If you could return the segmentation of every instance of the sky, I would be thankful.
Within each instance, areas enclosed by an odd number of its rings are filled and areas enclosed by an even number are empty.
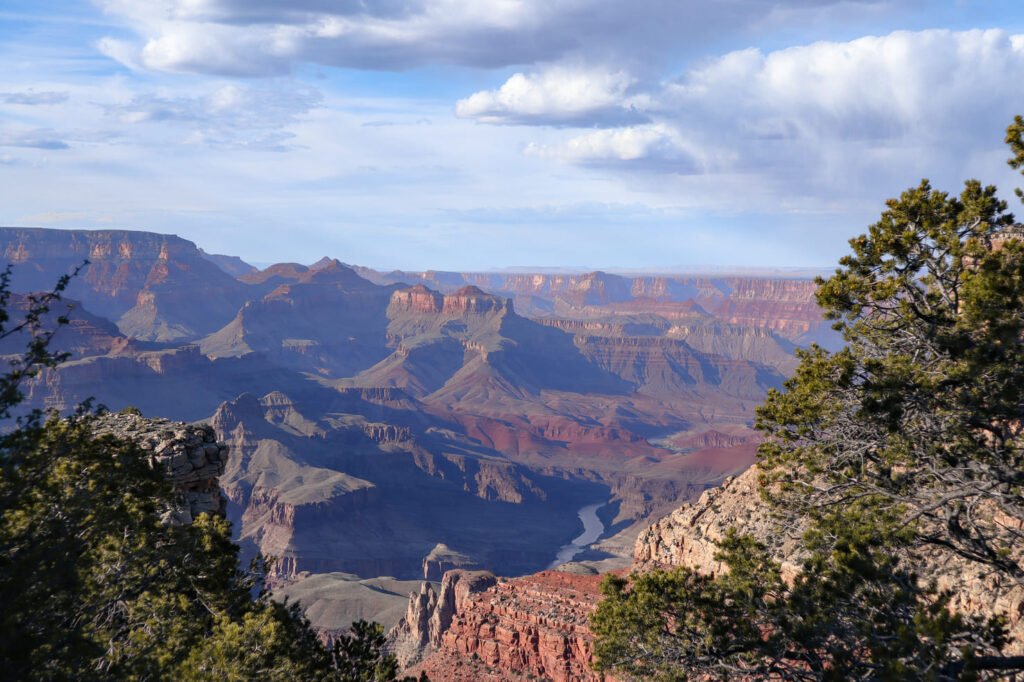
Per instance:
[[[90,229],[132,229],[177,234],[212,252],[238,255],[251,262],[313,262],[324,255],[375,268],[483,270],[515,266],[671,270],[700,264],[726,267],[830,267],[884,208],[884,201],[923,179],[955,193],[969,176],[998,185],[1007,199],[1023,180],[1006,166],[1005,127],[1024,107],[1024,4],[1016,0],[94,0],[0,0],[0,225]]]

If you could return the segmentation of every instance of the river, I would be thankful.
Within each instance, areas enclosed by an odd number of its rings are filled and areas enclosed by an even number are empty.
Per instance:
[[[599,539],[605,530],[603,522],[598,518],[597,511],[606,503],[600,502],[582,507],[577,513],[584,527],[583,532],[569,543],[561,547],[552,563],[548,566],[549,570],[570,561],[588,546]]]

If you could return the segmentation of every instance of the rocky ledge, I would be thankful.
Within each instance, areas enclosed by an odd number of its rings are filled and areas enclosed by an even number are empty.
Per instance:
[[[590,670],[593,638],[588,628],[588,616],[599,601],[601,576],[548,571],[516,579],[497,579],[485,572],[448,571],[443,578],[440,595],[435,597],[427,582],[418,594],[411,594],[408,614],[392,632],[396,655],[405,663],[425,655],[422,661],[408,668],[407,674],[426,672],[430,679],[441,682],[453,682],[544,679],[556,682],[597,682],[603,678]]]
[[[220,493],[219,478],[224,471],[228,455],[228,447],[222,442],[218,442],[212,426],[204,424],[190,424],[162,419],[146,418],[129,411],[104,414],[96,419],[93,429],[96,436],[109,435],[134,442],[147,454],[150,466],[162,469],[178,497],[178,504],[166,513],[165,520],[171,523],[189,524],[200,514],[206,512],[225,515],[226,500]]]
[[[583,567],[566,567],[567,571],[550,571],[515,579],[504,579],[479,571],[450,570],[444,574],[439,593],[427,582],[418,593],[411,594],[406,616],[390,634],[393,649],[409,675],[424,672],[435,682],[551,680],[555,682],[596,682],[605,678],[592,671],[593,639],[587,620],[600,600],[600,575],[592,575]],[[726,480],[721,486],[707,491],[696,502],[684,505],[640,534],[635,547],[633,571],[684,566],[706,574],[720,574],[726,568],[714,558],[717,543],[730,527],[752,535],[765,544],[782,565],[784,578],[793,579],[802,563],[798,528],[789,533],[780,532],[778,522],[760,496],[756,466],[743,474]],[[939,588],[954,592],[953,608],[966,613],[1005,613],[1011,641],[1007,654],[1024,655],[1024,587],[983,570],[979,566],[941,552],[919,550],[907,559],[915,564],[922,575],[936,579]]]
[[[715,575],[724,570],[724,566],[715,560],[716,542],[722,539],[727,529],[736,528],[740,533],[749,534],[766,545],[781,565],[784,578],[791,578],[799,569],[802,559],[797,538],[802,531],[799,527],[783,534],[759,492],[758,469],[755,465],[739,476],[726,480],[721,487],[706,491],[696,503],[684,505],[643,532],[635,543],[634,570],[645,570],[656,567],[684,566],[705,574]],[[967,614],[1005,614],[1011,642],[1007,652],[1014,655],[1024,654],[1024,587],[1009,578],[987,571],[981,565],[936,549],[916,549],[907,559],[923,577],[935,580],[940,590],[949,590],[953,593],[952,608]]]

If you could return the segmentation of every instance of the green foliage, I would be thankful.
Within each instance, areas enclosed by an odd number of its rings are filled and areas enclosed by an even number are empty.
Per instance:
[[[385,644],[385,635],[383,627],[379,624],[360,620],[352,624],[351,632],[336,639],[331,653],[337,670],[348,671],[340,676],[341,682],[385,682],[394,678],[398,671],[397,662],[393,656],[382,656],[381,652]]]
[[[945,679],[942,672],[963,664],[961,652],[981,638],[996,644],[1003,642],[1001,623],[953,615],[947,609],[947,594],[924,600],[915,576],[900,571],[884,537],[871,531],[871,523],[851,523],[849,517],[834,525],[824,547],[810,553],[795,577],[783,581],[779,564],[753,538],[731,534],[722,542],[717,557],[729,570],[716,578],[686,568],[637,574],[630,581],[611,575],[602,586],[605,597],[590,620],[597,639],[595,646],[596,667],[631,679],[669,681],[714,678],[810,680]]]
[[[778,533],[801,532],[797,574],[783,581],[777,558],[750,538],[730,534],[719,550],[727,573],[713,578],[684,569],[607,580],[604,600],[593,617],[598,667],[642,679],[687,679],[687,675],[763,679],[975,679],[1024,669],[1024,658],[1002,655],[1006,640],[1004,619],[957,616],[948,607],[954,595],[935,589],[910,558],[923,551],[975,565],[1024,585],[1024,452],[1021,440],[1024,392],[1024,244],[995,189],[969,180],[958,197],[937,191],[926,181],[889,201],[879,221],[850,242],[851,250],[830,279],[819,279],[818,302],[848,343],[834,354],[815,346],[799,352],[800,365],[782,391],[771,391],[758,413],[757,426],[770,437],[759,449],[762,493],[778,515]],[[1024,170],[1024,119],[1017,117],[1007,132],[1012,167]]]
[[[1019,170],[1024,174],[1024,117],[1017,115],[1014,119],[1013,123],[1008,127],[1005,142],[1010,148],[1013,155],[1007,162],[1013,168]],[[1024,193],[1019,187],[1014,191],[1018,197],[1024,200]]]
[[[332,667],[328,653],[303,620],[297,605],[289,607],[272,602],[263,602],[260,607],[246,610],[240,618],[232,618],[224,613],[216,617],[211,631],[192,648],[174,675],[179,679],[215,682],[244,682],[250,680],[271,680],[285,682],[295,680],[325,681],[347,679],[348,671],[340,672]],[[362,665],[362,661],[352,661],[353,667]]]
[[[993,249],[1013,222],[993,188],[969,181],[959,198],[935,191],[925,182],[888,203],[888,209],[866,235],[851,240],[852,254],[843,258],[834,277],[819,282],[818,301],[849,343],[843,351],[832,355],[815,348],[803,354],[801,367],[783,392],[772,391],[758,413],[758,426],[773,438],[759,450],[767,490],[778,493],[777,502],[794,514],[810,517],[840,509],[851,501],[869,499],[882,514],[898,517],[902,526],[915,530],[911,540],[940,546],[968,560],[983,562],[1019,581],[1024,574],[1012,550],[1023,537],[994,514],[994,510],[1024,522],[1021,487],[1024,482],[1024,456],[1019,437],[1024,394],[1024,244],[1012,237]]]
[[[0,667],[4,680],[233,680],[310,681],[393,680],[397,671],[393,658],[383,653],[381,626],[358,623],[348,645],[332,652],[319,641],[296,605],[279,604],[265,594],[252,598],[260,573],[239,570],[238,547],[231,542],[229,522],[216,516],[202,515],[191,525],[170,525],[161,521],[162,514],[175,504],[175,495],[160,472],[150,468],[143,453],[132,443],[92,433],[93,418],[84,407],[71,419],[28,413],[0,439],[0,630]],[[44,330],[41,319],[68,282],[63,278],[54,292],[31,298],[27,317],[11,327],[6,308],[9,297],[9,270],[0,275],[0,336],[28,331],[27,351],[0,380],[0,416],[9,416],[21,399],[20,383],[62,359],[47,349],[54,330]]]

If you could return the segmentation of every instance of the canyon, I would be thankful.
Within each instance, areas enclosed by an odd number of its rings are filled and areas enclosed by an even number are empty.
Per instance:
[[[758,439],[752,427],[755,406],[794,369],[796,348],[815,342],[834,348],[839,342],[815,304],[813,280],[745,276],[516,273],[380,272],[326,258],[310,265],[284,263],[257,270],[234,257],[209,254],[177,236],[138,232],[0,228],[0,252],[11,267],[15,306],[89,260],[65,291],[68,321],[54,341],[69,356],[25,387],[28,406],[67,412],[89,397],[115,411],[132,406],[147,416],[206,423],[231,452],[219,482],[244,553],[273,556],[272,587],[301,599],[326,635],[370,612],[391,627],[406,610],[407,595],[423,578],[438,586],[452,569],[511,577],[493,589],[529,585],[535,597],[551,586],[593,582],[591,573],[629,567],[636,538],[648,525],[752,464]],[[532,584],[527,577],[552,565],[568,545],[578,573],[544,573]],[[574,545],[583,530],[580,509],[590,509],[601,530]],[[9,336],[0,343],[0,355],[16,354],[27,339]],[[567,613],[580,615],[566,596]]]
[[[594,639],[587,621],[600,600],[600,575],[587,565],[569,563],[554,570],[517,578],[498,578],[488,573],[453,570],[443,575],[438,597],[428,582],[409,595],[405,616],[389,634],[393,649],[401,662],[413,673],[426,672],[433,681],[452,682],[549,679],[560,682],[611,682],[614,678],[592,672]],[[764,545],[780,564],[784,580],[791,580],[801,568],[800,528],[782,525],[761,495],[757,466],[752,467],[683,505],[643,530],[635,541],[632,564],[620,573],[684,567],[706,575],[717,575],[728,569],[715,558],[719,542],[731,528],[749,535]],[[954,597],[949,607],[965,614],[1005,614],[1009,655],[1024,654],[1024,588],[1012,578],[936,548],[915,548],[908,559],[941,590],[949,590]]]

